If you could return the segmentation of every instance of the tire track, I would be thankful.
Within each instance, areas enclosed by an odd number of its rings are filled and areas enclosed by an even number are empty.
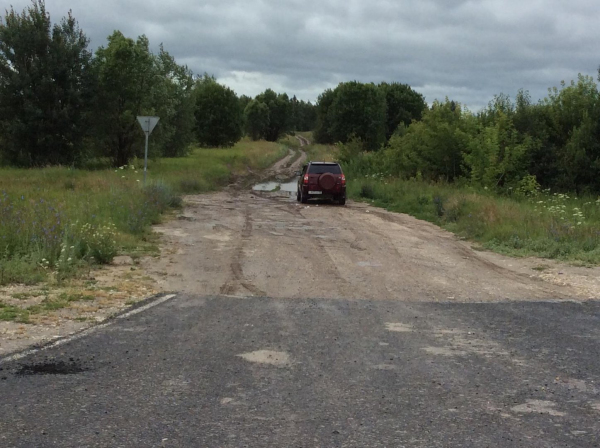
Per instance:
[[[246,242],[250,240],[253,228],[252,219],[249,206],[246,206],[244,213],[244,224],[239,242],[233,253],[233,258],[230,266],[231,274],[230,278],[228,280],[220,289],[221,294],[226,295],[233,295],[239,287],[243,287],[254,295],[263,297],[267,294],[258,288],[244,277],[242,265],[242,259],[244,255],[244,249]]]

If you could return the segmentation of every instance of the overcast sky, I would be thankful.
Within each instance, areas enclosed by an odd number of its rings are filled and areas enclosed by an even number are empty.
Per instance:
[[[600,0],[590,0],[215,0],[46,0],[46,6],[55,22],[71,9],[94,48],[105,44],[107,36],[117,28],[130,38],[146,33],[154,50],[162,42],[167,50],[196,73],[208,72],[239,93],[253,96],[269,87],[313,102],[323,90],[344,81],[357,80],[366,82],[395,81],[406,83],[425,96],[428,102],[447,96],[477,110],[499,92],[514,96],[519,88],[526,88],[536,100],[546,95],[547,88],[576,78],[578,73],[595,76],[600,62]],[[20,11],[29,4],[29,0],[11,0],[14,7]]]

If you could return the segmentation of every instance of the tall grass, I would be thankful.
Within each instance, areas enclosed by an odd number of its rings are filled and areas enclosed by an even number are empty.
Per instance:
[[[350,174],[348,184],[349,197],[366,201],[393,211],[405,213],[437,224],[461,236],[481,243],[484,248],[516,256],[537,256],[591,264],[600,264],[600,199],[590,197],[578,197],[546,191],[530,197],[503,197],[484,190],[441,183],[437,184],[390,178],[375,174],[357,176]]]
[[[302,148],[306,151],[309,161],[320,161],[329,162],[337,160],[337,154],[334,145],[318,144],[311,143],[311,144]]]
[[[0,285],[14,282],[33,283],[38,282],[51,273],[59,279],[72,275],[82,264],[110,262],[118,252],[129,252],[145,245],[149,227],[159,222],[164,212],[182,204],[178,194],[215,190],[250,169],[260,169],[271,164],[288,150],[279,144],[244,140],[231,149],[197,149],[188,157],[150,161],[148,176],[148,187],[142,187],[143,172],[136,162],[129,166],[113,169],[89,171],[57,167],[40,169],[0,169]]]

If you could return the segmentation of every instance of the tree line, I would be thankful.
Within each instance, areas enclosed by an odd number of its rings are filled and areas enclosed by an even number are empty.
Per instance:
[[[514,100],[504,94],[496,95],[484,110],[474,113],[453,100],[435,101],[427,107],[422,96],[403,84],[363,84],[356,82],[342,83],[336,89],[324,91],[316,104],[318,120],[315,138],[322,143],[342,142],[340,156],[359,173],[382,173],[404,178],[466,183],[502,192],[534,193],[542,188],[588,193],[600,193],[600,94],[595,80],[589,76],[579,75],[578,79],[550,89],[547,96],[535,103],[526,90],[519,91]]]
[[[143,153],[143,138],[136,119],[137,115],[157,115],[161,122],[152,135],[151,152],[152,156],[175,157],[187,154],[192,144],[215,147],[231,146],[246,134],[274,141],[290,130],[310,130],[315,126],[316,114],[315,105],[268,90],[253,99],[245,96],[239,97],[229,88],[220,84],[211,75],[195,76],[188,67],[181,65],[161,46],[158,53],[153,53],[145,35],[133,40],[116,31],[108,37],[106,44],[94,52],[89,49],[89,40],[71,13],[53,25],[43,0],[35,0],[20,13],[11,8],[0,21],[0,164],[29,167],[53,165],[83,166],[93,160],[105,159],[115,166],[122,166]]]

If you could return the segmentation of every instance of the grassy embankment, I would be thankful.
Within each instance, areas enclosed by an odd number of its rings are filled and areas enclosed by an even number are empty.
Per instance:
[[[159,222],[163,213],[181,206],[180,194],[205,192],[217,189],[231,182],[235,177],[246,174],[248,169],[263,169],[285,155],[287,148],[279,144],[244,140],[231,149],[195,149],[189,157],[156,160],[149,163],[148,187],[142,188],[143,170],[142,161],[117,169],[90,171],[64,168],[24,169],[0,168],[0,286],[12,283],[34,284],[48,280],[59,283],[93,264],[108,263],[115,254],[128,254],[134,257],[155,249],[153,237],[149,231],[150,226]],[[0,302],[0,320],[7,311]]]
[[[588,197],[579,198],[566,194],[552,193],[548,191],[540,192],[536,197],[513,197],[499,196],[487,191],[445,184],[431,184],[423,182],[401,180],[373,175],[357,177],[349,174],[349,195],[352,199],[367,201],[391,211],[406,213],[421,219],[435,223],[464,238],[480,243],[480,248],[514,256],[534,256],[571,261],[580,264],[600,264],[600,199]]]

